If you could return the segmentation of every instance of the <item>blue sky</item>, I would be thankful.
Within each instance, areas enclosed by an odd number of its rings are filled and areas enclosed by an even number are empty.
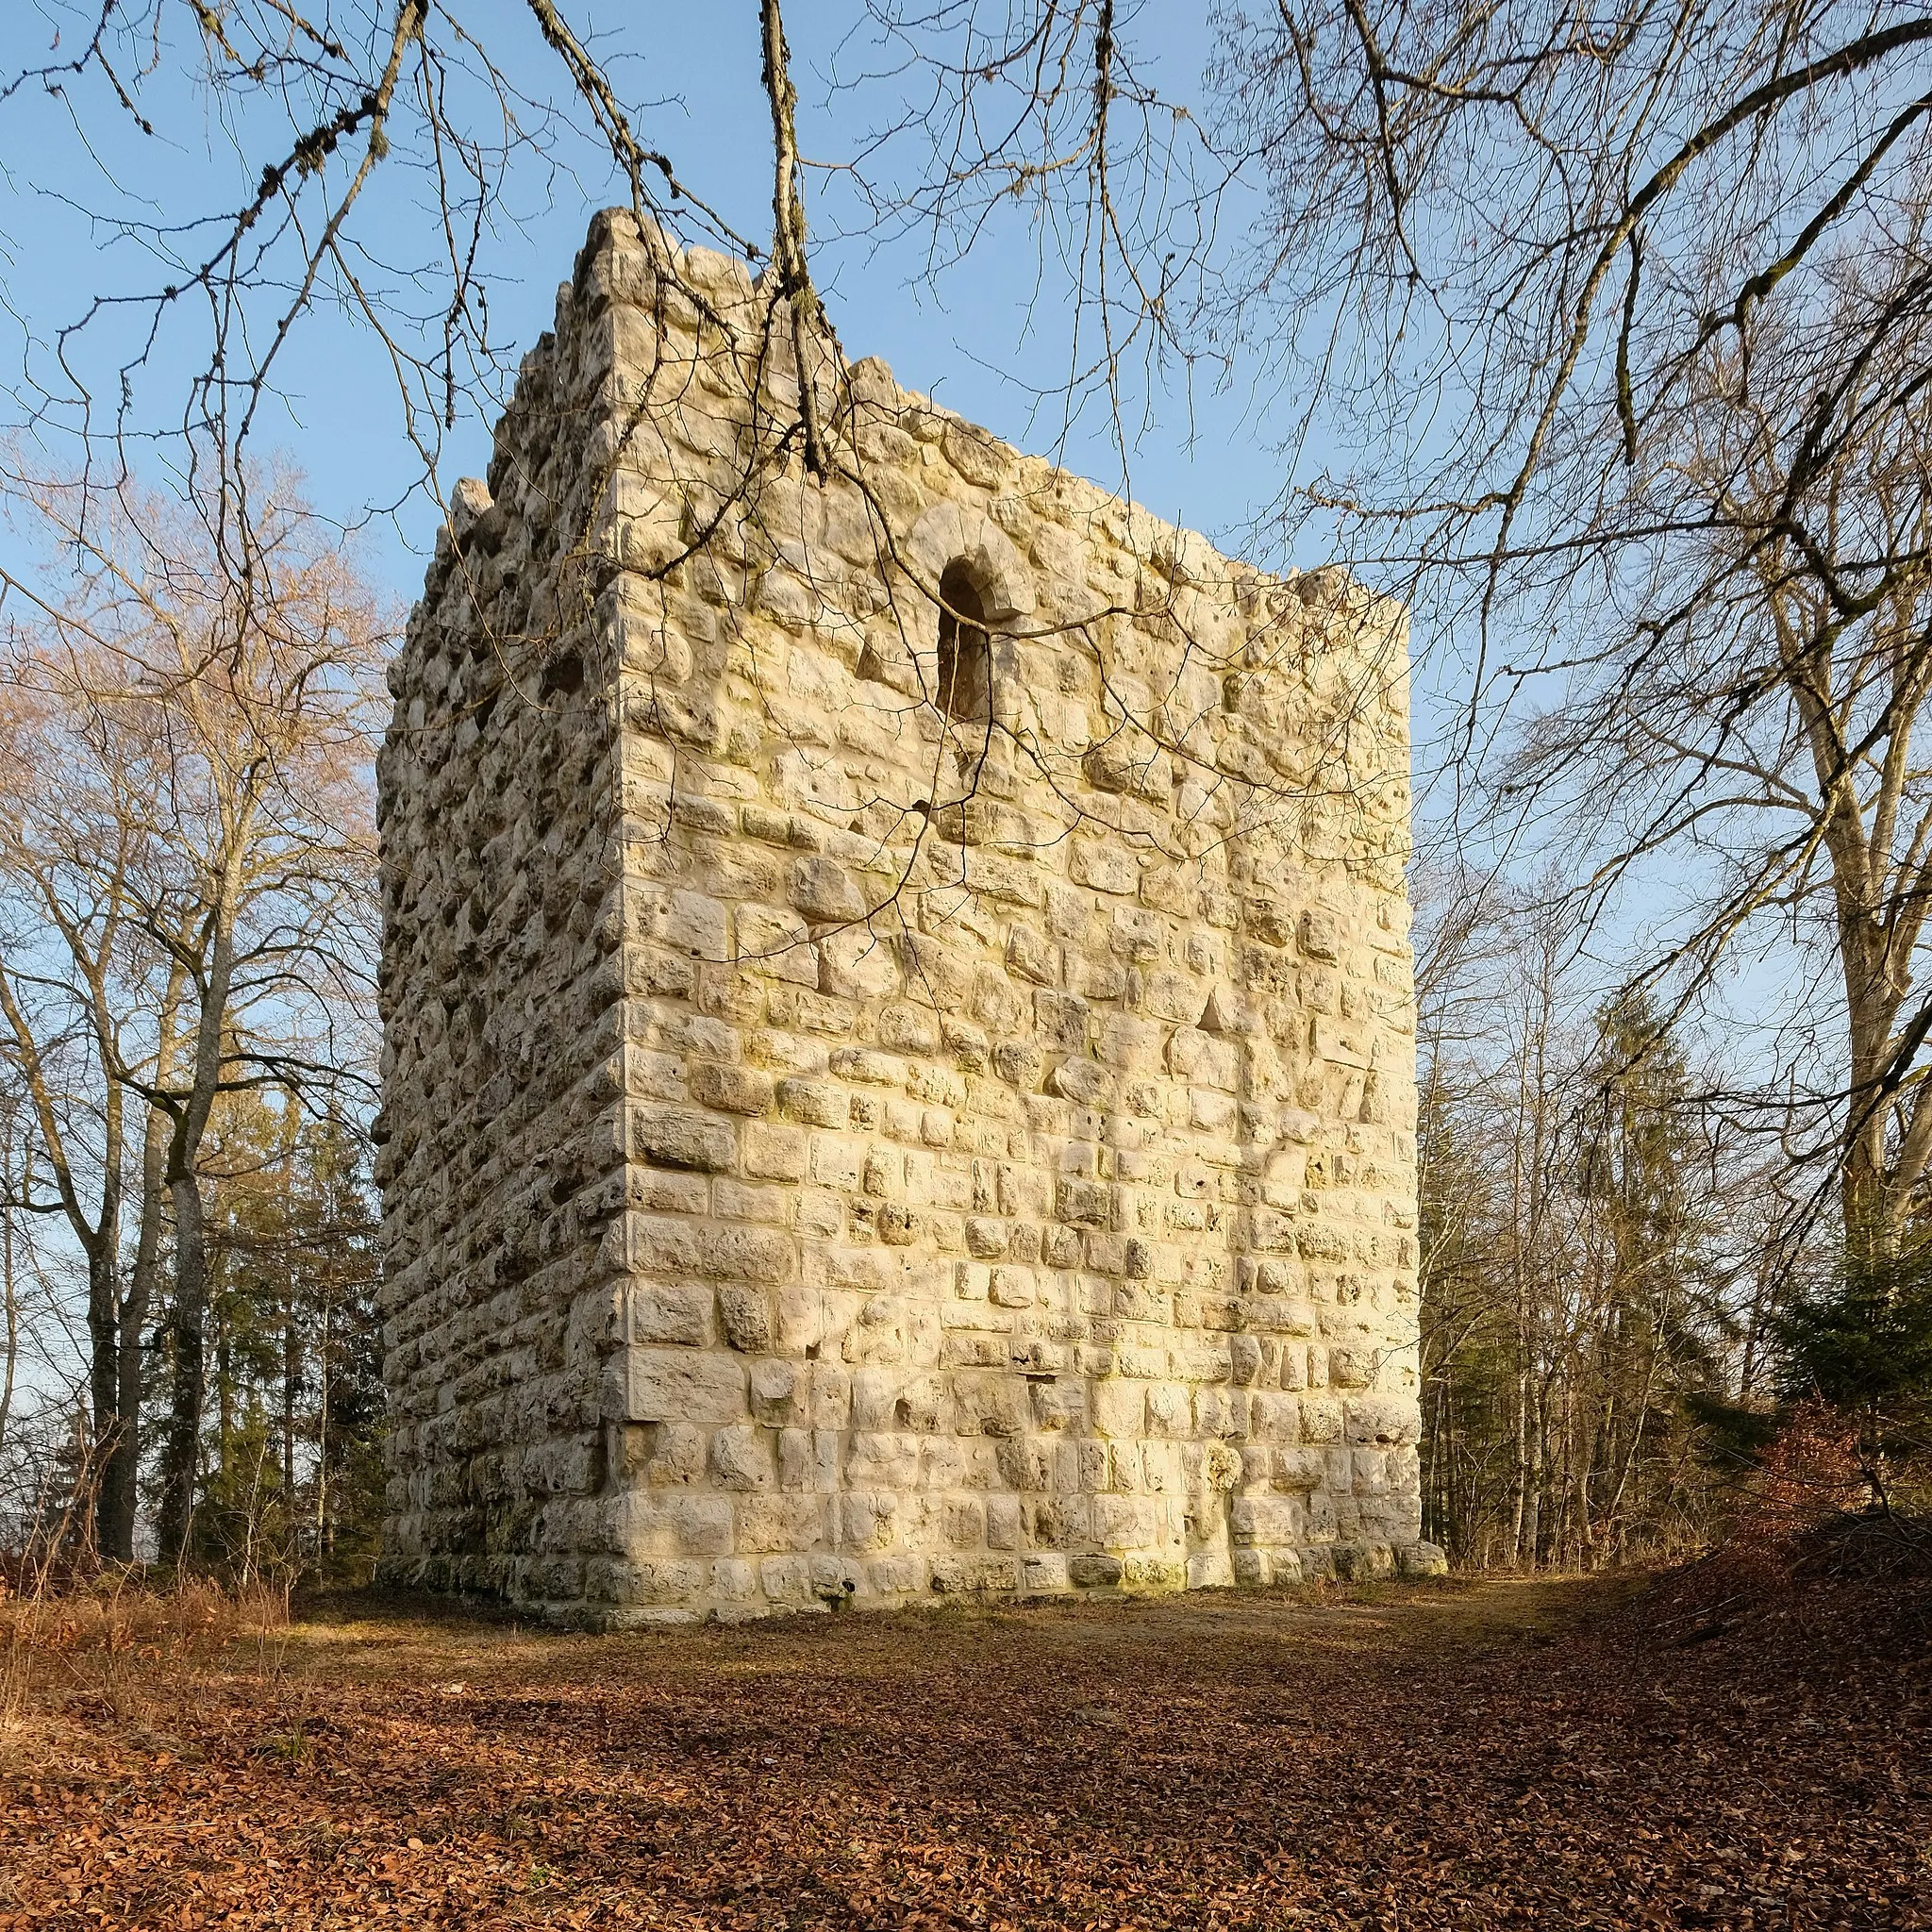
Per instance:
[[[171,278],[139,242],[99,221],[102,212],[167,223],[238,206],[251,181],[226,137],[187,90],[152,78],[137,95],[157,132],[140,135],[96,80],[72,83],[65,98],[30,87],[0,108],[0,272],[7,378],[26,362],[58,389],[57,331],[79,317],[93,295],[153,288]],[[884,245],[827,241],[816,265],[848,353],[884,356],[900,379],[1027,447],[1047,453],[1058,425],[1051,409],[1036,415],[1029,390],[1052,390],[1069,366],[1068,317],[1058,286],[1037,283],[1035,243],[1016,205],[965,265],[931,282],[918,235]],[[759,80],[758,10],[746,0],[730,7],[604,8],[607,56],[646,138],[668,151],[684,178],[743,233],[762,242],[770,227],[769,118]],[[393,382],[371,333],[358,319],[321,307],[305,319],[283,362],[285,398],[266,407],[258,441],[289,454],[321,508],[349,523],[405,495],[414,466]],[[1133,493],[1157,512],[1240,544],[1243,525],[1277,494],[1282,470],[1264,429],[1244,418],[1249,371],[1220,393],[1178,379],[1158,388],[1130,458]],[[492,337],[521,352],[543,329],[592,210],[618,196],[587,145],[552,169],[525,164],[508,194],[521,224],[498,236],[490,291]],[[838,94],[830,78],[868,64],[865,45],[846,36],[858,8],[795,3],[790,23],[804,148],[814,158],[844,158],[891,105],[891,84]],[[178,426],[191,358],[207,354],[208,317],[175,308],[132,388],[136,422],[164,430]],[[1135,44],[1166,94],[1195,102],[1210,46],[1197,9],[1151,5],[1132,23]],[[437,513],[420,494],[367,527],[365,563],[398,596],[413,594]],[[533,92],[549,90],[557,71],[519,0],[482,0],[458,15]],[[420,258],[427,205],[402,175],[372,185],[365,240],[373,262]],[[0,27],[6,68],[74,53],[77,15],[65,0],[23,0]],[[140,311],[97,320],[84,344],[97,396],[109,398]],[[450,432],[440,470],[445,485],[486,465],[489,425],[472,410]],[[1113,484],[1121,460],[1097,415],[1065,447],[1067,464]],[[816,175],[808,192],[821,234],[852,215],[841,177]],[[257,165],[285,125],[276,111],[242,135]],[[35,398],[16,389],[14,423],[28,415]]]
[[[8,383],[24,364],[58,391],[58,334],[99,294],[151,290],[175,277],[129,224],[165,225],[230,212],[247,201],[262,159],[287,148],[289,116],[275,101],[231,127],[208,121],[206,99],[179,80],[197,50],[179,44],[134,92],[156,132],[141,135],[98,77],[69,84],[65,97],[29,87],[0,105],[0,364]],[[966,262],[931,277],[925,231],[837,239],[864,225],[844,175],[812,171],[807,186],[817,275],[848,354],[883,356],[901,382],[1109,487],[1122,482],[1122,458],[1106,410],[1091,410],[1059,449],[1056,410],[1035,400],[1064,382],[1072,352],[1066,280],[1041,257],[1025,202],[1006,202]],[[256,446],[292,458],[320,510],[356,528],[363,566],[404,606],[415,596],[441,513],[423,492],[394,379],[368,325],[322,302],[301,319],[258,425]],[[684,8],[578,0],[570,17],[607,29],[598,43],[642,139],[669,154],[683,179],[743,235],[763,242],[771,226],[770,130],[755,0]],[[1284,364],[1255,357],[1216,380],[1170,369],[1147,392],[1129,393],[1128,484],[1147,508],[1261,562],[1279,562],[1252,529],[1283,491],[1284,459],[1256,402]],[[488,253],[491,338],[514,360],[546,327],[592,210],[621,196],[606,157],[593,142],[525,158],[503,192],[505,215]],[[835,163],[858,153],[912,83],[885,78],[847,91],[835,83],[891,64],[865,42],[858,0],[790,0],[789,20],[806,155]],[[374,177],[357,219],[370,285],[409,301],[405,267],[433,252],[438,224],[425,177],[400,155]],[[1119,8],[1140,76],[1168,99],[1202,108],[1212,45],[1205,8],[1124,0]],[[172,308],[129,390],[135,425],[177,433],[189,379],[208,354],[209,316],[186,302]],[[555,94],[561,74],[520,0],[451,0],[462,24],[530,94]],[[71,56],[93,0],[18,0],[0,11],[0,54],[6,68]],[[1463,688],[1450,641],[1417,634],[1416,726],[1425,814],[1439,810],[1426,771]],[[119,359],[133,353],[147,313],[137,308],[96,319],[75,356],[110,414]],[[466,397],[437,464],[442,487],[486,469],[494,409]],[[388,0],[338,0],[338,13],[387,17]],[[132,451],[152,476],[171,454],[165,439]],[[1234,200],[1223,231],[1230,241],[1256,204]],[[31,387],[15,387],[16,424],[37,405]],[[177,242],[185,259],[211,244],[191,232]]]
[[[273,101],[232,129],[208,121],[206,99],[177,79],[195,49],[179,45],[134,92],[156,132],[140,134],[96,75],[58,94],[29,86],[0,105],[0,360],[16,426],[37,404],[22,366],[58,391],[58,336],[98,295],[153,289],[173,277],[141,235],[110,219],[161,225],[230,211],[246,202],[262,159],[287,146],[288,115]],[[1113,486],[1122,465],[1105,411],[1093,411],[1055,452],[1056,415],[1033,401],[1063,381],[1071,357],[1065,281],[1041,266],[1024,203],[1008,203],[968,261],[931,278],[924,233],[840,242],[837,230],[859,226],[846,176],[812,173],[808,213],[823,244],[814,265],[847,352],[883,356],[899,378],[1008,438]],[[414,597],[440,514],[421,491],[394,380],[367,325],[322,302],[301,320],[258,427],[257,449],[284,451],[302,470],[318,508],[358,530],[362,563],[402,605]],[[603,6],[601,50],[644,140],[665,150],[687,183],[742,234],[762,242],[770,228],[770,129],[754,0],[724,7]],[[1260,358],[1235,366],[1224,386],[1170,376],[1127,403],[1147,425],[1129,449],[1131,490],[1152,510],[1255,556],[1250,525],[1282,491],[1285,462],[1252,398],[1268,393],[1274,370]],[[525,158],[504,192],[505,214],[488,257],[491,339],[514,358],[545,328],[592,211],[619,196],[607,158],[589,142]],[[900,95],[890,79],[841,92],[833,79],[884,65],[853,29],[858,0],[790,0],[801,140],[808,157],[836,162],[857,153]],[[358,232],[370,282],[407,303],[406,267],[432,250],[436,212],[423,177],[399,159],[376,171]],[[1141,75],[1171,100],[1201,104],[1211,44],[1203,8],[1152,0],[1120,8]],[[208,315],[179,303],[165,317],[149,359],[129,377],[134,425],[178,432],[188,379],[208,352]],[[1451,801],[1427,781],[1466,691],[1451,639],[1417,634],[1416,723],[1423,817],[1441,823]],[[520,0],[464,0],[457,16],[531,94],[554,93],[559,72]],[[8,69],[71,55],[93,0],[19,0],[0,12],[0,61]],[[110,415],[119,361],[146,324],[136,308],[97,320],[76,355]],[[438,466],[443,487],[486,468],[493,409],[471,396],[448,434]],[[166,440],[133,444],[135,463],[154,475],[169,456]],[[387,0],[338,0],[338,11],[386,15]],[[595,25],[600,0],[580,0],[571,17]],[[191,232],[177,243],[186,258],[209,244]],[[1254,203],[1234,203],[1229,235]]]

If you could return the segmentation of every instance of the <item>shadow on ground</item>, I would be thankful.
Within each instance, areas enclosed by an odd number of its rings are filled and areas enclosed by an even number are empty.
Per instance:
[[[54,1697],[15,1739],[0,1799],[0,1927],[110,1924],[815,1927],[1846,1926],[1932,1924],[1932,1665],[1911,1622],[1851,1615],[1827,1592],[1769,1624],[1690,1619],[1668,1592],[1604,1579],[1463,1582],[1300,1594],[850,1617],[630,1637],[558,1637],[386,1598],[332,1599],[282,1637],[177,1681],[157,1663],[145,1698]]]

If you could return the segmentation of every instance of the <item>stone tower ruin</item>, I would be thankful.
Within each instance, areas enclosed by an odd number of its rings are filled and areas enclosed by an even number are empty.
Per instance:
[[[395,717],[380,759],[390,1477],[384,1573],[391,1581],[508,1599],[562,1620],[607,1624],[957,1597],[1179,1589],[1435,1565],[1419,1534],[1412,978],[1407,933],[1407,691],[1403,614],[1333,573],[1275,580],[819,347],[805,376],[832,460],[823,479],[798,461],[799,367],[745,268],[601,216],[499,425],[488,482],[460,485],[391,679]]]

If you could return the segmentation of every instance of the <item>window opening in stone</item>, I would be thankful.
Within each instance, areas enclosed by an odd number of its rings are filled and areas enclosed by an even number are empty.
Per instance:
[[[581,691],[584,681],[584,671],[581,658],[574,653],[557,658],[545,668],[541,685],[540,699],[547,699],[555,695],[570,695]]]
[[[942,575],[939,587],[941,605],[938,659],[938,705],[948,716],[964,721],[982,722],[991,717],[991,652],[980,596],[964,566],[954,562]]]

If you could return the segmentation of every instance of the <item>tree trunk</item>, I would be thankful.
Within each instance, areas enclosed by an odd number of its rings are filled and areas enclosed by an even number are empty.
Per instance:
[[[142,1338],[152,1306],[158,1269],[165,1192],[163,1182],[165,1122],[158,1110],[151,1110],[143,1148],[140,1219],[137,1243],[120,1319],[122,1341],[117,1395],[116,1434],[103,1481],[102,1552],[115,1561],[133,1560],[137,1514],[141,1414],[143,1395],[143,1356]]]
[[[1853,1076],[1849,1106],[1850,1115],[1841,1174],[1841,1202],[1848,1257],[1855,1261],[1874,1259],[1888,1250],[1891,1234],[1885,1142],[1888,1108],[1877,1102],[1876,1088],[1886,1072],[1884,1041],[1873,1042],[1868,1026],[1855,1013],[1851,1054]]]
[[[197,1177],[191,1172],[171,1176],[169,1190],[174,1211],[175,1244],[174,1300],[170,1322],[174,1361],[173,1394],[163,1468],[163,1492],[157,1535],[162,1562],[178,1565],[187,1548],[197,1476],[205,1407],[207,1286],[204,1209]]]
[[[141,1414],[143,1393],[142,1334],[155,1301],[166,1194],[164,1182],[169,1137],[166,1115],[149,1104],[142,1145],[139,1226],[127,1293],[120,1310],[121,1347],[115,1442],[104,1478],[102,1553],[117,1561],[132,1561],[137,1519]],[[155,1071],[156,1085],[164,1085],[172,1074],[184,974],[177,961],[171,970],[159,1015]]]
[[[91,1518],[96,1550],[106,1552],[107,1464],[120,1452],[118,1411],[120,1363],[118,1307],[117,1257],[104,1244],[92,1247],[88,1255],[89,1295],[87,1323],[90,1339],[89,1380],[92,1439],[88,1466],[76,1473],[82,1483],[92,1483],[95,1497]]]
[[[332,1527],[328,1512],[330,1444],[327,1430],[330,1390],[331,1307],[325,1297],[322,1308],[322,1324],[317,1355],[318,1376],[315,1520],[317,1564],[319,1569],[332,1548]]]
[[[1528,1403],[1529,1376],[1525,1348],[1519,1332],[1519,1357],[1516,1370],[1512,1477],[1510,1501],[1509,1562],[1513,1567],[1521,1561],[1526,1515],[1529,1471],[1529,1415]]]
[[[208,1281],[204,1208],[197,1172],[201,1146],[221,1085],[234,962],[234,918],[253,822],[245,813],[225,841],[227,855],[220,887],[213,895],[204,937],[208,968],[193,1031],[192,1071],[188,1094],[173,1107],[167,1165],[167,1185],[175,1215],[175,1258],[173,1323],[175,1373],[159,1527],[161,1560],[178,1565],[185,1551],[192,1512],[204,1415]]]
[[[1528,1410],[1524,1421],[1528,1461],[1524,1480],[1525,1505],[1518,1538],[1518,1562],[1526,1560],[1531,1570],[1540,1567],[1543,1500],[1547,1474],[1547,1420],[1541,1398],[1541,1385],[1525,1374]]]
[[[296,1394],[301,1372],[301,1353],[291,1296],[284,1303],[282,1342],[282,1380],[280,1426],[281,1473],[283,1503],[291,1524],[294,1521]]]
[[[20,1349],[20,1307],[16,1283],[13,1212],[9,1207],[0,1226],[0,1294],[4,1294],[5,1352],[4,1366],[0,1366],[0,1446],[4,1446],[11,1415]]]

